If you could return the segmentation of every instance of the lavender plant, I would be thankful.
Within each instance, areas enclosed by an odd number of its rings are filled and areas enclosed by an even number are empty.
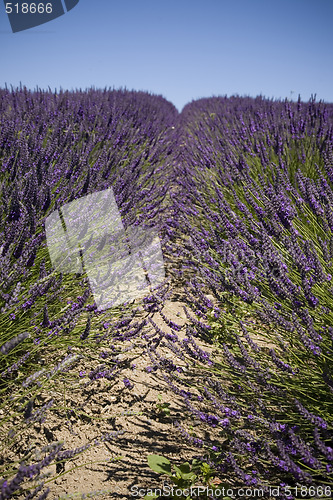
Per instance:
[[[19,457],[18,444],[33,425],[42,425],[55,415],[68,424],[71,418],[89,421],[105,418],[94,415],[83,405],[74,405],[67,393],[96,387],[103,380],[111,391],[119,386],[124,391],[134,391],[123,356],[136,349],[150,358],[147,374],[160,374],[169,388],[181,399],[192,421],[200,424],[205,437],[194,435],[170,413],[176,432],[198,449],[197,467],[229,485],[261,486],[268,496],[270,484],[296,486],[300,484],[329,488],[332,483],[332,343],[333,173],[333,106],[311,99],[308,103],[234,97],[204,99],[188,104],[179,116],[172,105],[159,96],[121,90],[96,90],[54,93],[21,89],[0,89],[0,396],[2,457],[11,452],[18,454],[17,462],[0,461],[2,499],[25,493],[26,498],[47,498],[50,479],[43,477],[42,470],[54,462],[58,474],[64,474],[63,465],[91,447],[118,436],[122,429],[98,437],[77,449],[48,448],[34,461],[25,449]],[[125,226],[138,225],[158,228],[169,279],[140,303],[98,312],[85,275],[67,276],[53,270],[45,242],[45,218],[54,210],[81,196],[112,187]],[[166,302],[176,294],[184,302],[185,326],[169,318]],[[163,326],[158,325],[154,315],[159,313]],[[50,396],[57,389],[63,397]],[[281,485],[281,498],[288,497]]]
[[[194,335],[201,336],[209,332],[221,348],[218,363],[202,388],[203,396],[213,402],[218,411],[215,421],[222,417],[225,401],[237,420],[231,422],[224,450],[214,462],[223,473],[232,472],[245,484],[266,484],[268,478],[287,483],[331,484],[332,462],[319,450],[314,437],[318,431],[323,433],[326,446],[332,442],[332,341],[331,256],[329,252],[332,228],[330,221],[332,122],[332,106],[312,100],[308,103],[272,102],[259,99],[235,99],[212,98],[197,101],[188,105],[182,114],[182,148],[180,156],[181,169],[184,174],[173,199],[179,215],[176,224],[170,223],[177,231],[179,253],[183,258],[183,275],[193,268],[197,274],[190,284],[192,297],[187,302],[200,319],[192,321]],[[213,294],[221,312],[216,319],[213,309],[203,304],[200,286]],[[255,477],[246,470],[256,465]],[[194,414],[201,413],[189,404]]]
[[[177,110],[161,97],[122,90],[53,93],[36,90],[21,89],[0,89],[0,330],[1,456],[5,457],[16,450],[22,437],[33,425],[46,423],[51,414],[67,422],[70,414],[79,418],[93,418],[85,408],[69,408],[65,389],[79,390],[85,362],[92,367],[85,382],[87,386],[102,378],[110,382],[117,381],[126,367],[117,356],[141,335],[142,319],[138,322],[139,311],[136,305],[100,313],[96,311],[87,276],[65,276],[52,268],[45,241],[45,219],[54,210],[74,199],[112,186],[125,227],[134,223],[149,226],[157,224],[163,211],[160,205],[167,192],[168,183],[159,181],[162,177],[161,162],[168,168],[167,158],[170,153],[170,127]],[[0,464],[0,474],[3,478],[1,498],[8,498],[24,490],[31,498],[48,496],[40,484],[29,486],[24,477],[33,479],[32,475],[4,458]],[[70,450],[51,459],[58,464],[74,458],[79,451]],[[64,400],[45,398],[46,393],[60,387],[64,389]],[[47,465],[41,462],[37,473]],[[99,365],[103,354],[104,366]]]

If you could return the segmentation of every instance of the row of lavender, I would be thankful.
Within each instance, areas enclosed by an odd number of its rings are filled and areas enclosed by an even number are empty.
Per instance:
[[[81,276],[63,275],[52,269],[45,241],[45,219],[51,212],[65,203],[90,193],[112,187],[125,227],[134,223],[158,226],[163,237],[161,204],[167,195],[169,187],[167,173],[171,166],[172,126],[178,111],[161,97],[138,92],[119,91],[59,92],[30,91],[22,88],[15,90],[2,89],[0,93],[0,342],[1,404],[1,475],[7,479],[2,482],[0,498],[5,499],[18,494],[27,483],[35,485],[26,491],[27,498],[45,498],[48,491],[40,479],[43,469],[52,463],[72,458],[84,450],[67,450],[59,443],[44,447],[40,462],[8,463],[8,456],[15,451],[27,429],[45,421],[47,412],[59,413],[56,402],[43,396],[58,375],[73,374],[68,386],[78,380],[77,365],[84,351],[91,369],[89,375],[91,382],[100,378],[115,378],[122,371],[112,342],[135,338],[146,324],[144,319],[137,320],[135,306],[99,314],[95,309],[87,279]],[[99,368],[106,346],[114,349],[114,355],[107,360],[110,370]],[[145,304],[148,314],[152,304],[149,296]],[[80,353],[73,354],[76,347]]]
[[[159,213],[160,200],[164,198],[168,189],[167,182],[159,182],[160,176],[161,155],[167,166],[171,147],[169,135],[172,121],[177,113],[174,107],[159,97],[125,91],[77,93],[71,94],[66,92],[58,94],[39,92],[32,93],[23,89],[11,92],[2,90],[0,96],[0,141],[1,161],[0,236],[1,258],[0,277],[3,312],[16,301],[23,286],[23,280],[29,280],[29,269],[42,263],[37,251],[45,247],[44,221],[48,214],[65,203],[88,193],[112,187],[126,227],[134,221],[147,223]],[[27,301],[23,310],[29,309],[37,296],[44,291],[33,282],[31,291],[26,291]]]
[[[170,247],[176,249],[184,264],[180,277],[193,273],[186,292],[189,305],[198,316],[189,329],[191,334],[213,339],[221,347],[212,375],[201,378],[202,397],[216,408],[214,413],[208,416],[199,412],[187,398],[187,404],[194,414],[214,427],[220,423],[224,428],[220,439],[212,443],[210,456],[202,457],[220,472],[221,479],[234,477],[237,484],[262,486],[268,495],[270,483],[280,486],[281,498],[292,498],[286,486],[304,485],[304,495],[309,485],[317,485],[313,496],[329,496],[333,480],[333,348],[333,299],[332,276],[333,242],[333,106],[311,99],[309,103],[275,102],[266,99],[234,98],[201,99],[186,106],[181,114],[176,173],[177,193],[172,196],[177,217],[169,227]],[[220,308],[218,314],[204,297],[205,290],[213,294]]]
[[[1,294],[2,394],[7,396],[23,383],[14,402],[26,425],[44,417],[50,403],[37,407],[33,395],[57,373],[68,370],[77,358],[70,354],[50,372],[35,369],[38,358],[50,346],[74,346],[83,341],[102,350],[104,345],[138,340],[151,359],[150,372],[160,369],[165,380],[184,401],[190,412],[208,429],[213,429],[214,441],[204,441],[189,436],[180,425],[180,432],[204,450],[201,457],[221,479],[232,478],[232,484],[262,485],[268,492],[268,484],[288,483],[330,484],[332,453],[331,388],[332,350],[330,272],[332,251],[331,226],[332,107],[317,103],[286,103],[247,99],[208,99],[189,104],[178,118],[174,107],[160,98],[132,92],[32,93],[23,89],[13,92],[1,91]],[[112,186],[125,223],[141,222],[159,226],[165,253],[183,262],[182,283],[194,276],[183,289],[194,315],[189,313],[185,339],[178,338],[179,326],[163,318],[173,334],[160,330],[151,317],[168,295],[168,285],[144,300],[146,319],[134,309],[98,315],[89,301],[89,288],[85,279],[69,280],[51,270],[45,245],[44,219],[52,210],[77,197]],[[45,465],[72,457],[79,451],[58,449],[45,454],[44,461],[30,466],[22,465],[13,480],[3,483],[1,498],[8,498],[19,490],[26,478],[37,478]],[[96,366],[88,376],[92,380],[122,376],[116,356],[111,358],[109,371]],[[218,344],[220,353],[214,360],[197,346],[196,336]],[[177,364],[178,359],[196,363],[196,385]],[[174,354],[174,363],[157,349],[163,345]],[[204,296],[207,291],[215,296],[214,304]],[[154,328],[151,334],[143,334],[148,323]],[[4,467],[6,478],[16,472]],[[43,486],[37,485],[36,497]]]

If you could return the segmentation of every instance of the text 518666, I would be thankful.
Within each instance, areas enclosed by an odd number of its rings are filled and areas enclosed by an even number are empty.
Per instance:
[[[9,3],[9,2],[5,4],[6,9],[6,13],[9,14],[15,13],[18,14],[45,14],[43,13],[51,14],[53,9],[52,8],[52,2],[45,3],[47,4],[41,2],[37,3]]]

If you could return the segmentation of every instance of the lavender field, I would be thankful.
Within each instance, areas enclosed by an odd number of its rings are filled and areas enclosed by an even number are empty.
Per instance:
[[[0,89],[0,447],[0,499],[132,498],[135,481],[142,486],[142,498],[199,498],[188,491],[202,485],[200,498],[248,498],[332,498],[333,478],[333,106],[312,99],[308,102],[275,101],[262,98],[214,97],[190,102],[181,113],[163,97],[127,90],[54,92]],[[62,274],[52,266],[45,236],[45,220],[53,211],[74,200],[112,187],[125,228],[138,225],[159,231],[166,276],[164,283],[144,297],[104,311],[97,310],[86,274]],[[172,495],[148,493],[165,480],[176,487]],[[115,478],[119,473],[130,478],[115,489]],[[121,461],[135,451],[141,462]],[[94,462],[101,466],[98,473],[86,468]],[[248,494],[236,497],[240,487]]]

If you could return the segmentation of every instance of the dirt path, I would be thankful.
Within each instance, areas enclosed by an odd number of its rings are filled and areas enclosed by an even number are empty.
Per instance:
[[[111,381],[104,378],[92,382],[86,375],[64,395],[61,378],[56,379],[51,389],[40,397],[40,402],[48,401],[51,396],[54,400],[54,407],[63,407],[65,398],[68,411],[68,421],[56,410],[49,413],[44,424],[36,424],[23,432],[18,448],[7,455],[6,460],[16,460],[30,450],[31,461],[40,460],[39,450],[58,441],[63,441],[65,451],[91,444],[82,454],[65,462],[64,467],[52,465],[43,470],[45,483],[50,489],[48,499],[82,498],[117,499],[135,498],[138,489],[159,488],[163,486],[163,478],[149,469],[146,457],[151,454],[160,454],[178,464],[200,455],[201,450],[184,439],[175,422],[179,422],[184,429],[194,437],[202,439],[208,437],[200,420],[195,420],[187,408],[183,399],[172,391],[160,371],[147,372],[152,364],[148,354],[142,347],[135,346],[132,350],[120,355],[121,363],[124,368],[120,376]],[[163,306],[163,314],[182,327],[177,333],[179,339],[184,338],[187,319],[183,308],[185,304],[178,300],[167,300]],[[150,333],[155,325],[167,333],[172,333],[160,314],[157,312],[151,315],[152,323],[148,324],[143,333]],[[162,347],[159,352],[174,362],[186,372],[186,364],[167,349]],[[84,359],[79,361],[77,371],[87,375],[92,368]],[[193,372],[193,384],[189,373],[192,394],[199,394]],[[157,403],[163,404],[171,411],[169,416],[158,408]],[[209,353],[213,348],[198,340],[198,345]],[[123,378],[128,378],[133,387],[125,387]],[[13,417],[11,424],[19,422]],[[25,495],[18,498],[23,500]]]

